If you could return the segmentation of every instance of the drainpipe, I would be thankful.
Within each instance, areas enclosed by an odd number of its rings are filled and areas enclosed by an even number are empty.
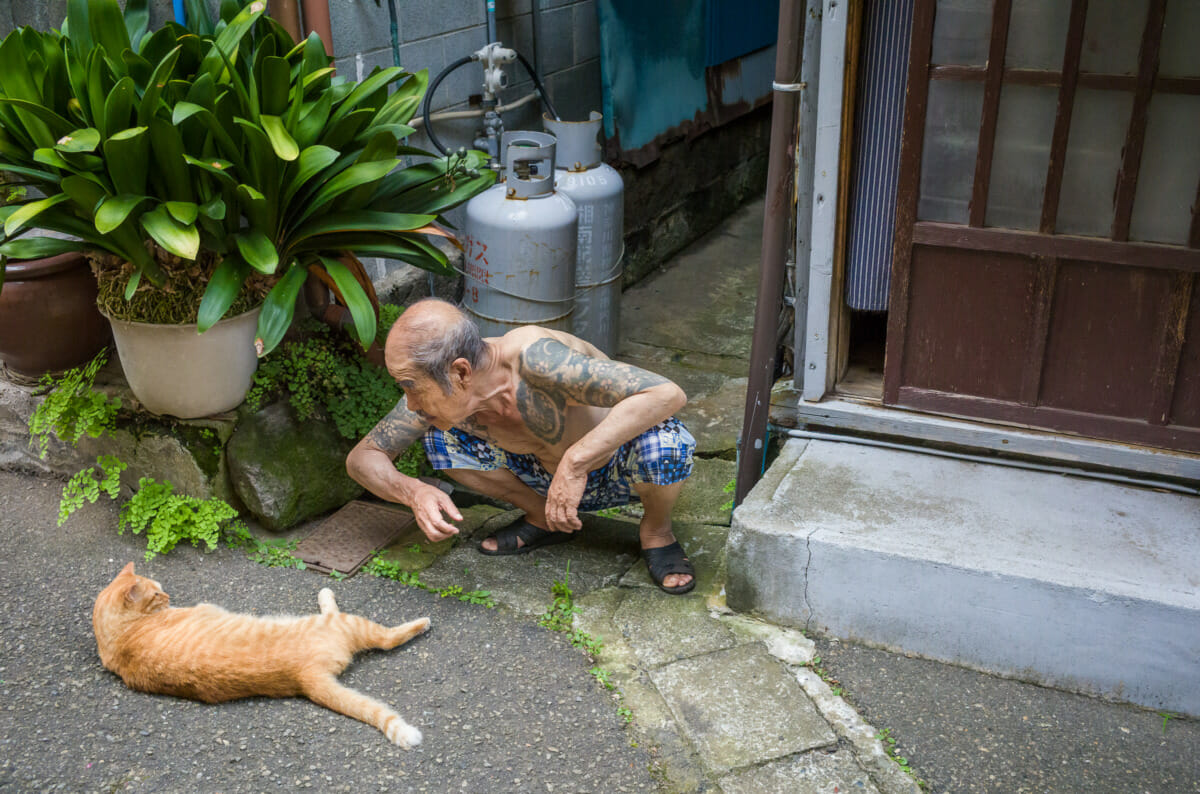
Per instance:
[[[763,473],[767,448],[767,427],[776,360],[779,315],[782,299],[786,257],[789,245],[789,214],[791,210],[791,187],[794,177],[794,144],[800,92],[801,45],[805,27],[804,0],[780,0],[773,105],[759,280],[744,419],[739,447],[735,502],[740,504]]]
[[[333,52],[331,26],[328,0],[301,0],[305,31],[305,35],[315,31],[321,39],[327,54],[332,57]]]
[[[268,0],[268,14],[285,29],[294,41],[300,41],[302,37],[302,32],[299,7],[296,0]]]

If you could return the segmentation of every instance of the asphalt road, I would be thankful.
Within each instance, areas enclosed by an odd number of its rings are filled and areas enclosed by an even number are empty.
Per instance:
[[[107,503],[84,508],[59,529],[55,524],[61,482],[0,471],[0,791],[256,792],[310,788],[317,791],[476,792],[631,792],[655,790],[648,753],[633,746],[613,698],[589,675],[587,659],[562,638],[527,620],[361,574],[340,583],[308,571],[268,569],[229,549],[204,554],[185,546],[145,564],[143,537],[116,534],[116,509]],[[317,590],[330,585],[341,608],[389,625],[428,615],[433,625],[427,634],[392,652],[366,652],[341,676],[344,683],[388,703],[424,733],[424,744],[409,752],[392,745],[376,729],[302,700],[252,699],[214,706],[130,691],[99,663],[90,621],[94,597],[130,559],[162,584],[178,607],[206,601],[253,614],[305,614],[317,611]]]
[[[1182,794],[1200,791],[1200,721],[1173,718],[1166,721],[1156,712],[991,676],[952,666],[849,644],[817,641],[820,666],[846,689],[846,696],[867,722],[896,740],[897,753],[907,758],[916,775],[927,782],[929,794]]]

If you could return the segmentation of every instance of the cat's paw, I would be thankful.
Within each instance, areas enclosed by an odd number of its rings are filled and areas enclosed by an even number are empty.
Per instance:
[[[405,749],[410,749],[420,744],[423,738],[419,729],[404,722],[400,719],[396,719],[389,724],[386,731],[387,738],[395,744]]]
[[[339,611],[332,591],[328,588],[322,588],[318,594],[318,603],[322,614],[331,614]]]

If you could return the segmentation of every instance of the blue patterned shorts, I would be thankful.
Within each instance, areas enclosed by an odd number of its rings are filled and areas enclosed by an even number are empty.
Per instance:
[[[685,480],[692,473],[695,439],[677,419],[671,417],[621,446],[610,460],[598,469],[589,472],[585,492],[578,509],[582,511],[592,511],[625,504],[639,499],[633,488],[634,483],[671,484]],[[491,443],[457,428],[444,432],[431,427],[422,438],[428,459],[435,470],[462,469],[484,471],[507,469],[538,494],[546,495],[553,477],[533,455],[510,453]]]

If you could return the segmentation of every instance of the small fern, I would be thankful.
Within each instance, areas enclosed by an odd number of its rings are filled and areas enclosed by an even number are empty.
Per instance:
[[[135,534],[146,532],[147,542],[146,561],[159,554],[169,553],[180,541],[188,541],[197,547],[202,541],[210,551],[216,548],[224,525],[237,517],[237,511],[221,499],[205,499],[175,494],[171,482],[160,483],[150,478],[140,478],[138,491],[121,508],[118,529],[118,535],[129,529]]]
[[[121,472],[128,466],[113,455],[102,455],[97,458],[96,465],[81,470],[71,477],[63,491],[59,507],[58,526],[62,526],[70,516],[86,502],[95,503],[102,492],[115,501],[119,493]]]
[[[108,350],[103,350],[84,367],[69,370],[56,382],[50,374],[44,375],[39,383],[39,387],[50,390],[29,418],[30,445],[35,448],[42,459],[47,455],[49,439],[52,434],[67,443],[75,444],[85,435],[96,438],[113,428],[116,414],[120,406],[120,400],[95,391],[93,386],[96,375],[106,361]]]

